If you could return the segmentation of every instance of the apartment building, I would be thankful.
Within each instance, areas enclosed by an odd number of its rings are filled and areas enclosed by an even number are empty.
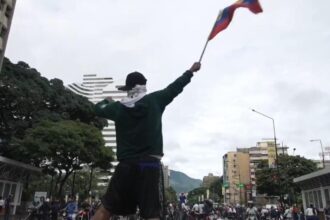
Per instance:
[[[229,152],[223,156],[223,184],[224,202],[230,204],[246,204],[249,199],[249,192],[246,187],[250,182],[250,171],[249,166],[250,162],[249,153],[243,152]]]
[[[0,69],[1,71],[3,61],[5,54],[6,47],[10,30],[12,20],[16,3],[16,0],[0,0]]]
[[[276,149],[277,151],[278,155],[285,154],[287,154],[288,150],[288,146],[281,146],[277,144],[277,150],[276,148],[275,150],[275,145],[273,140],[264,140],[266,141],[257,142],[255,146],[247,148],[237,148],[237,152],[240,152],[249,154],[249,158],[250,160],[249,164],[250,174],[250,184],[247,185],[248,190],[250,190],[250,198],[253,202],[257,196],[257,186],[256,171],[259,163],[264,160],[268,161],[269,168],[270,167],[275,167],[276,156]]]
[[[203,178],[202,187],[208,188],[215,182],[220,179],[220,176],[214,176],[213,173],[209,173],[208,176],[204,176]]]
[[[163,164],[162,163],[163,176],[164,184],[164,188],[166,189],[170,187],[170,171],[168,166]]]

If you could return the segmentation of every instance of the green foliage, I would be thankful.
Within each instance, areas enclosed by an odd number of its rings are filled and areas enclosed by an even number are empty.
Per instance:
[[[55,192],[55,187],[56,189],[55,183],[57,175],[52,176],[45,174],[41,176],[30,176],[28,180],[28,184],[24,188],[22,199],[24,201],[32,201],[34,193],[37,191],[47,192],[49,196],[56,197]],[[101,192],[104,187],[97,185],[99,177],[100,177],[100,173],[93,172],[91,176],[91,171],[85,170],[76,171],[74,185],[74,189],[75,193],[79,193],[80,200],[83,200],[89,197],[89,190],[90,192],[89,186],[91,180],[91,190],[94,192]],[[69,195],[71,194],[73,186],[73,176],[75,175],[70,175],[70,176],[65,183],[63,187],[63,191]]]
[[[47,173],[53,173],[54,171],[59,174],[57,182],[61,184],[60,185],[58,193],[61,194],[62,192],[63,185],[72,172],[80,169],[83,164],[99,163],[100,158],[104,163],[105,161],[104,168],[110,168],[113,155],[111,149],[104,147],[104,142],[100,131],[96,127],[80,122],[63,120],[58,122],[54,122],[46,121],[39,123],[39,125],[33,128],[27,129],[26,134],[23,139],[15,139],[14,143],[15,149],[15,154],[25,157],[26,162],[42,168]]]
[[[206,197],[206,192],[207,188],[203,187],[198,187],[200,188],[196,188],[192,190],[188,193],[187,199],[189,204],[192,205],[199,202],[199,198],[203,197],[201,196],[203,195],[205,199]]]
[[[289,194],[292,198],[296,198],[300,192],[299,187],[293,183],[293,179],[300,176],[310,173],[317,170],[316,164],[312,161],[305,158],[299,156],[279,155],[278,163],[280,176],[278,176],[277,168],[269,168],[267,161],[264,161],[259,164],[258,169],[256,173],[257,181],[257,189],[259,193],[264,193],[270,196]]]
[[[66,180],[70,177],[71,173],[80,169],[82,164],[89,165],[93,170],[97,167],[104,169],[110,169],[113,158],[113,153],[110,148],[105,148],[100,129],[107,125],[107,121],[96,116],[93,104],[86,98],[78,95],[65,88],[62,81],[58,79],[49,80],[41,76],[39,72],[25,63],[21,61],[16,64],[12,64],[8,59],[4,59],[3,67],[0,76],[0,104],[1,108],[0,115],[0,155],[4,156],[43,168],[44,173],[51,175],[56,178],[55,187],[60,195]]]
[[[99,176],[100,178],[101,174],[97,172],[93,172],[91,177],[91,172],[86,170],[80,170],[75,172],[75,175],[70,175],[70,176],[66,182],[63,187],[63,191],[67,193],[69,195],[73,193],[74,194],[78,193],[79,195],[80,200],[84,200],[90,196],[89,191],[91,191],[95,192],[95,191],[99,192],[104,190],[104,187],[96,185],[99,181]],[[91,188],[89,190],[89,184],[91,184]],[[74,187],[73,185],[74,182]]]
[[[21,62],[15,65],[11,63],[8,59],[4,59],[3,67],[0,76],[0,104],[1,108],[0,117],[0,135],[1,143],[0,153],[4,156],[20,160],[20,155],[13,154],[11,141],[14,137],[20,139],[24,137],[26,129],[34,127],[39,123],[46,120],[52,121],[69,120],[74,120],[93,125],[101,130],[106,124],[106,120],[97,117],[93,109],[93,104],[84,97],[77,95],[65,88],[62,81],[58,79],[49,80],[41,76],[37,70],[30,68],[28,64]]]
[[[214,200],[215,201],[219,202],[223,196],[222,193],[222,187],[223,181],[223,177],[220,177],[220,178],[212,183],[209,188],[210,192],[210,198]]]
[[[177,203],[177,199],[178,201],[177,196],[175,190],[171,187],[167,188],[165,190],[165,199],[166,203],[170,203],[174,204]]]

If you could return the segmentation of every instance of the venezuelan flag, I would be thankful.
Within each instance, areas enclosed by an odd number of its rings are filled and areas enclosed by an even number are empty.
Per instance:
[[[220,11],[212,30],[209,36],[208,40],[210,40],[214,38],[218,33],[227,28],[231,21],[233,17],[234,13],[236,9],[241,7],[248,8],[251,12],[256,14],[262,12],[262,9],[258,1],[259,0],[238,0],[237,2],[227,7]]]

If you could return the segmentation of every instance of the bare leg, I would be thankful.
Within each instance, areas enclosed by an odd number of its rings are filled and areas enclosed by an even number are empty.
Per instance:
[[[95,214],[92,219],[95,220],[109,220],[111,216],[110,212],[102,206],[99,208],[98,208]]]

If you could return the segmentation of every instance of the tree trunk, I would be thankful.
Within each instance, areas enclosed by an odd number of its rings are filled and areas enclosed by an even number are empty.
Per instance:
[[[54,191],[55,192],[59,191],[58,190],[58,186],[60,182],[62,175],[62,171],[59,170],[59,173],[57,178],[56,179]]]
[[[58,196],[62,196],[63,187],[66,181],[72,172],[73,170],[69,171],[67,171],[64,177],[60,182],[59,190],[58,191]]]
[[[52,199],[53,188],[54,174],[51,175],[52,179],[51,177],[51,182],[49,192],[49,198]]]
[[[89,182],[88,193],[91,193],[92,180],[93,176],[93,172],[94,168],[92,167],[91,166],[90,177]]]
[[[73,174],[72,183],[71,191],[71,195],[74,196],[75,192],[75,179],[76,173],[74,170]]]

